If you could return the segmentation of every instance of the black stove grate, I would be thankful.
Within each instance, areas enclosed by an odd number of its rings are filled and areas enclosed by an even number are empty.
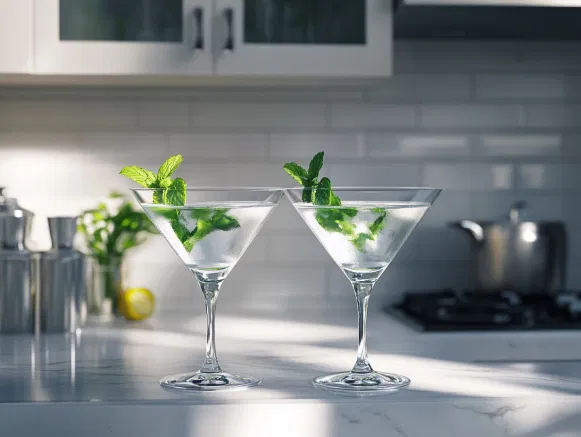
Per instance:
[[[561,291],[552,295],[543,293],[520,294],[510,291],[490,293],[467,290],[435,290],[426,292],[407,292],[400,303],[386,308],[387,312],[420,330],[428,332],[461,331],[496,331],[519,330],[581,329],[581,291]]]

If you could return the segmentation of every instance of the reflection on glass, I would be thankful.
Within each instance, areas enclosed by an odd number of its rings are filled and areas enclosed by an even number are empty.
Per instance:
[[[245,0],[244,15],[244,39],[246,43],[271,44],[366,44],[366,2],[362,0]]]
[[[66,41],[104,41],[179,42],[183,41],[182,32],[182,0],[60,0],[60,39]]]

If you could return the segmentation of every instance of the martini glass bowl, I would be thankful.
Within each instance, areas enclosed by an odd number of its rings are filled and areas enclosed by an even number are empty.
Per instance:
[[[147,215],[188,269],[192,272],[199,284],[205,301],[207,321],[206,352],[204,363],[198,371],[168,376],[159,381],[164,389],[188,391],[209,391],[241,389],[257,385],[261,382],[258,378],[233,374],[222,371],[217,359],[215,341],[215,317],[216,303],[222,283],[247,249],[268,217],[273,211],[283,194],[284,190],[265,188],[187,189],[184,207],[163,204],[163,189],[138,189],[132,190],[136,198]]]
[[[408,386],[410,381],[407,377],[395,374],[376,372],[368,360],[366,338],[366,325],[369,300],[374,285],[392,261],[411,233],[438,196],[441,190],[429,188],[347,188],[317,189],[312,199],[340,199],[340,205],[334,200],[332,205],[319,205],[303,201],[304,195],[302,187],[286,190],[286,195],[307,225],[351,283],[356,297],[358,316],[359,338],[356,362],[351,371],[318,377],[312,382],[316,387],[342,394],[361,396],[390,392]]]

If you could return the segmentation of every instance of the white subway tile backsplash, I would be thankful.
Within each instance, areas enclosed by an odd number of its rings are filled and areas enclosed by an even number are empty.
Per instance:
[[[465,235],[463,231],[449,227],[440,228],[430,227],[431,228],[422,227],[413,231],[422,237],[418,237],[418,248],[415,260],[420,261],[446,262],[451,261],[471,261],[472,249],[471,245],[473,242]],[[446,248],[446,250],[434,250],[435,247]]]
[[[581,104],[571,104],[559,103],[557,104],[547,103],[545,104],[528,104],[524,106],[525,119],[526,125],[531,127],[546,128],[571,128],[579,126],[579,120],[581,117]]]
[[[481,136],[478,151],[480,156],[532,156],[555,157],[560,155],[562,144],[562,136],[558,134],[486,134]]]
[[[335,186],[361,186],[365,187],[382,186],[417,186],[421,185],[421,167],[417,164],[402,162],[396,163],[374,164],[333,164],[323,169],[331,180]]]
[[[448,164],[435,163],[431,164],[425,164],[423,172],[423,186],[447,189],[453,189],[458,190],[470,188],[472,186],[471,182],[472,178],[471,167],[469,164]]]
[[[407,75],[395,75],[387,80],[385,83],[378,86],[371,87],[364,95],[366,101],[371,102],[382,102],[391,103],[395,102],[410,103],[417,103],[435,101],[457,102],[470,99],[471,93],[471,78],[469,75],[451,74],[409,74]]]
[[[491,74],[487,75],[477,75],[475,78],[475,97],[478,99],[508,99],[506,100],[515,99],[523,100],[536,99],[562,99],[565,95],[564,76],[559,74],[549,75],[513,74]]]
[[[565,134],[562,138],[562,154],[565,159],[570,158],[576,158],[581,157],[581,134]]]
[[[169,152],[172,154],[183,154],[185,162],[201,158],[210,158],[221,159],[226,161],[235,158],[248,158],[253,159],[266,157],[268,153],[268,135],[265,133],[189,133],[185,134],[169,134]]]
[[[554,194],[532,193],[529,191],[517,191],[508,193],[486,192],[476,193],[472,199],[473,203],[472,207],[474,218],[481,220],[499,220],[506,219],[511,205],[516,201],[524,201],[528,203],[530,210],[530,215],[533,220],[560,220],[562,217],[562,203],[560,194]]]
[[[564,78],[565,99],[570,100],[577,100],[575,101],[581,100],[581,74],[576,74],[574,75],[566,75]]]
[[[191,122],[194,127],[233,128],[259,128],[263,130],[278,128],[301,128],[324,127],[326,122],[326,105],[318,103],[251,103],[231,102],[227,103],[197,102],[192,104]]]
[[[80,102],[63,100],[4,100],[0,102],[0,129],[5,131],[18,130],[34,131],[43,130],[49,131],[63,129],[76,130],[83,124],[84,120],[81,115],[81,111],[85,105]]]
[[[474,41],[439,41],[436,47],[433,41],[427,40],[414,41],[406,40],[396,40],[394,47],[394,62],[395,74],[414,73],[424,74],[477,73],[512,72],[519,68],[517,56],[517,43],[502,41],[497,42],[487,41],[478,41],[475,45]]]
[[[270,156],[275,158],[304,159],[310,160],[315,154],[321,151],[325,151],[327,160],[337,158],[356,158],[365,156],[365,140],[363,134],[341,133],[272,133],[270,136]]]
[[[496,128],[517,127],[520,123],[520,106],[513,104],[499,104],[495,105],[491,104],[455,104],[437,105],[428,104],[420,106],[420,122],[421,126],[431,128]]]
[[[167,134],[152,132],[83,132],[78,134],[78,144],[83,153],[95,159],[102,157],[106,157],[108,162],[119,162],[119,165],[130,165],[131,158],[137,154],[141,155],[137,159],[150,158],[154,161],[158,162],[168,156]]]
[[[410,269],[408,266],[390,265],[385,271],[374,287],[372,294],[370,306],[379,307],[389,302],[397,301],[402,292],[407,288],[406,279],[410,273]],[[330,266],[328,269],[328,278],[329,296],[325,304],[325,308],[334,308],[347,309],[352,312],[354,319],[352,323],[356,324],[356,301],[354,292],[351,284],[337,266]]]
[[[431,207],[426,213],[417,229],[425,227],[443,228],[450,222],[464,219],[468,219],[472,217],[472,200],[474,193],[469,190],[467,186],[463,186],[462,189],[444,189]]]
[[[406,272],[403,290],[408,291],[422,292],[431,290],[434,291],[444,289],[466,289],[475,288],[473,264],[469,262],[461,261],[451,261],[447,262],[427,262],[425,263],[419,262],[412,266],[408,267]]]
[[[101,129],[129,129],[137,127],[137,111],[136,102],[127,100],[95,100],[82,105],[77,108],[79,112],[75,116],[78,120],[80,127],[86,129],[94,128]]]
[[[581,191],[581,162],[577,163],[569,162],[561,165],[562,177],[562,187],[566,190],[570,190]]]
[[[267,240],[267,260],[270,262],[275,261],[276,263],[297,264],[330,263],[331,259],[323,247],[311,232],[305,225],[304,235],[285,235],[269,234]]]
[[[296,185],[295,181],[289,177],[287,173],[282,169],[284,163],[277,164],[267,163],[257,163],[235,162],[229,161],[225,163],[189,163],[196,161],[192,160],[186,162],[180,167],[179,172],[180,176],[188,181],[189,187],[283,187]]]
[[[376,128],[411,127],[415,126],[417,119],[417,110],[415,106],[411,105],[395,105],[373,104],[348,104],[339,103],[330,105],[330,114],[331,126],[337,128]]]
[[[93,206],[113,189],[127,193],[137,185],[118,174],[124,165],[139,165],[155,170],[168,155],[180,153],[186,158],[177,174],[187,180],[189,186],[293,186],[297,184],[281,169],[285,162],[294,160],[306,166],[316,151],[326,151],[326,162],[321,175],[330,177],[335,186],[437,186],[445,189],[375,287],[374,299],[393,302],[406,290],[473,287],[470,240],[459,231],[447,228],[449,222],[465,219],[495,220],[505,217],[512,202],[519,200],[530,202],[534,220],[565,220],[570,232],[570,268],[581,262],[579,196],[581,185],[581,43],[396,41],[395,75],[382,83],[364,88],[301,87],[212,90],[158,90],[154,92],[86,90],[0,90],[0,183],[26,207],[34,211],[33,249],[48,249],[47,215],[74,214]],[[223,286],[219,306],[236,313],[241,307],[262,310],[314,307],[355,308],[351,286],[287,200],[283,199]],[[193,277],[161,237],[156,237],[130,255],[128,286],[146,286],[156,292],[158,310],[203,314],[203,301]],[[581,276],[573,274],[571,284],[581,288]]]
[[[228,300],[235,299],[238,309],[245,309],[258,310],[262,309],[279,310],[291,308],[324,308],[327,300],[327,286],[326,269],[318,267],[298,266],[291,266],[275,267],[268,265],[242,265],[242,260],[240,264],[236,266],[224,284],[221,298],[228,304]]]
[[[471,177],[471,186],[473,190],[508,190],[514,188],[514,174],[513,165],[504,163],[493,163],[491,164],[473,164],[470,169]]]
[[[189,105],[187,101],[183,101],[176,99],[171,100],[147,100],[138,102],[138,118],[139,126],[150,128],[184,128],[188,126],[190,117],[189,109]]]
[[[531,73],[542,73],[546,72],[557,73],[581,72],[581,44],[576,41],[556,41],[552,42],[530,41],[516,43],[517,51],[518,67],[520,71]]]
[[[296,230],[300,232],[303,232],[308,230],[307,226],[301,218],[295,209],[285,196],[283,197],[265,224],[262,232],[277,233],[280,231],[287,231]]]
[[[561,177],[562,173],[562,166],[559,164],[523,164],[518,166],[518,178],[517,185],[519,189],[532,189],[536,190],[541,189],[562,189]]]
[[[410,133],[404,134],[376,133],[369,133],[367,136],[367,146],[370,156],[376,158],[399,157],[413,157],[417,158],[432,157],[449,157],[453,158],[471,155],[471,143],[470,136],[466,135],[419,134]]]
[[[579,191],[575,190],[564,190],[561,194],[562,197],[563,219],[569,228],[569,232],[574,236],[577,235],[578,238],[581,234],[581,202],[578,201],[579,197]],[[577,246],[572,244],[574,250],[581,253],[581,246]]]

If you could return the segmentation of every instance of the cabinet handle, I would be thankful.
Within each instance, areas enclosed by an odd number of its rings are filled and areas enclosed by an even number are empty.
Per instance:
[[[226,36],[224,44],[223,49],[224,54],[228,54],[233,52],[235,47],[234,38],[235,38],[234,33],[234,8],[225,8],[223,14],[226,25]]]
[[[193,34],[194,34],[193,41],[193,48],[194,52],[196,52],[204,50],[204,37],[203,14],[203,10],[200,6],[193,9],[193,27],[194,25]]]

